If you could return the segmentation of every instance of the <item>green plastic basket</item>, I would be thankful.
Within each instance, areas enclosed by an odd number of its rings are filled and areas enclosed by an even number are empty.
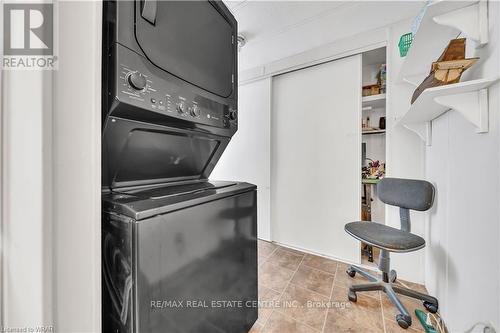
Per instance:
[[[413,35],[410,31],[410,33],[403,34],[400,38],[398,46],[399,46],[399,50],[400,54],[401,57],[405,57],[411,45],[413,39]]]
[[[436,329],[432,326],[431,326],[426,323],[427,315],[424,311],[417,309],[415,310],[415,314],[425,331],[427,333],[437,333]]]

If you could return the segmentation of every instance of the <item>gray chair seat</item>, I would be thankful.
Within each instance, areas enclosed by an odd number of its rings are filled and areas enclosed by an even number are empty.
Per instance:
[[[353,237],[370,245],[393,252],[408,252],[417,250],[425,246],[425,241],[422,237],[394,228],[381,224],[373,222],[350,222],[345,225],[345,231]]]

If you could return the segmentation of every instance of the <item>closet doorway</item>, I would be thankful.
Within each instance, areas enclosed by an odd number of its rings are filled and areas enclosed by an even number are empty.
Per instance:
[[[360,169],[362,173],[361,186],[361,220],[370,223],[380,223],[385,224],[385,206],[378,198],[377,191],[379,181],[385,176],[386,164],[386,74],[386,48],[384,47],[362,53],[362,116],[360,122],[362,137],[362,156]],[[361,243],[361,261],[363,265],[374,266],[378,264],[379,256],[379,250],[366,244]]]

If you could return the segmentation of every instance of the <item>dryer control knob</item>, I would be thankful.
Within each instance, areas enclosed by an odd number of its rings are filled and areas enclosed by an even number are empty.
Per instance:
[[[179,102],[177,105],[177,111],[181,114],[185,113],[186,109],[185,111],[185,106],[184,102]]]
[[[230,110],[229,116],[231,120],[236,120],[237,116],[237,111],[235,110]]]
[[[193,105],[190,109],[190,113],[193,117],[197,117],[200,116],[200,109],[197,105]]]
[[[128,74],[127,80],[129,85],[134,89],[139,90],[144,90],[146,87],[147,81],[146,83],[146,78],[140,73],[136,71]]]

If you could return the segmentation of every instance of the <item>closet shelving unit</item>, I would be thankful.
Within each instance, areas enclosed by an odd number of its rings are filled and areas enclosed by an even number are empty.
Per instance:
[[[361,167],[367,164],[368,159],[377,160],[384,164],[386,160],[386,130],[378,128],[379,124],[380,118],[386,116],[386,93],[379,94],[362,97],[362,116],[366,123],[368,118],[370,118],[369,126],[361,129],[361,140],[364,147],[364,154],[367,159],[363,161],[359,169],[361,173]],[[383,205],[376,195],[376,187],[379,180],[373,179],[362,179],[360,185],[362,188],[362,219],[368,221],[375,221],[370,223],[385,223],[385,210]],[[370,85],[377,83],[377,74],[383,64],[386,64],[386,48],[373,49],[362,54],[363,85]],[[363,244],[361,255],[361,264],[369,266],[377,265],[378,257],[377,250]],[[373,262],[369,261],[372,256]]]
[[[384,129],[373,129],[371,130],[363,130],[362,133],[363,135],[378,134],[382,134],[386,132],[386,130]]]
[[[368,110],[385,107],[386,101],[386,95],[387,94],[383,93],[378,95],[366,96],[362,97],[362,105],[364,110]]]
[[[488,6],[487,1],[446,1],[440,0],[427,6],[417,31],[413,37],[413,42],[405,59],[398,77],[396,81],[409,83],[415,87],[419,85],[428,74],[431,65],[440,55],[450,40],[460,35],[474,41],[476,47],[481,47],[488,43]],[[493,77],[461,82],[454,84],[426,89],[408,109],[406,113],[398,120],[398,124],[416,133],[427,145],[431,145],[432,139],[432,128],[431,121],[449,110],[459,111],[470,123],[474,124],[478,133],[488,132],[488,87],[498,81],[498,77]]]

